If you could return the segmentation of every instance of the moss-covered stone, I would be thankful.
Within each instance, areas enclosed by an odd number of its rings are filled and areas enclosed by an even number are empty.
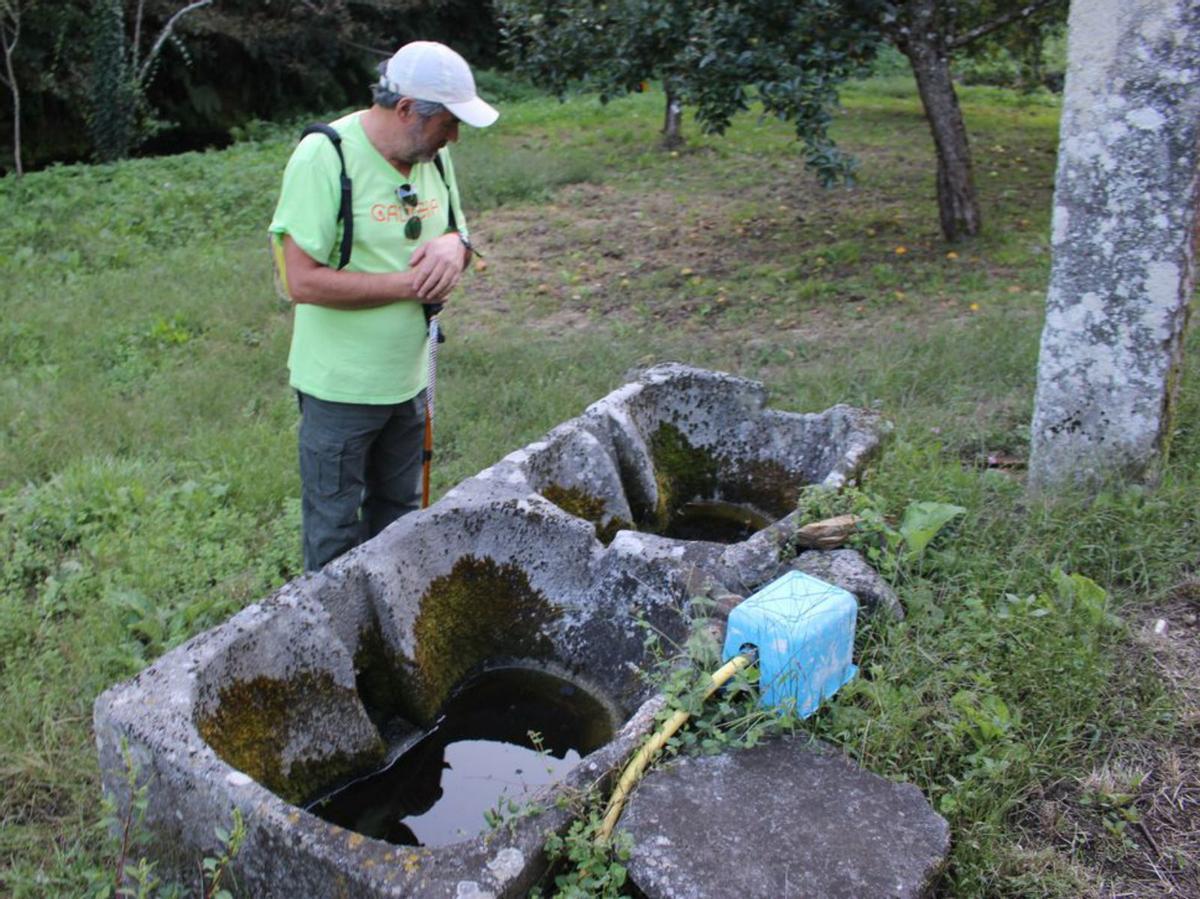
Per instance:
[[[386,642],[376,620],[372,620],[371,624],[360,633],[354,657],[357,691],[372,722],[381,730],[394,718],[405,713],[404,694],[412,692],[411,677],[405,670],[401,657]]]
[[[285,764],[284,753],[297,733],[310,733],[344,716],[345,704],[359,702],[353,690],[338,685],[327,672],[304,672],[285,680],[262,676],[233,683],[221,690],[214,712],[195,721],[200,735],[224,761],[251,777],[289,802],[301,801],[342,780],[375,767],[383,760],[384,746],[378,738],[363,752],[351,754],[337,749],[319,758],[301,758]]]
[[[615,537],[618,531],[623,530],[630,530],[634,529],[632,522],[613,516],[608,519],[604,524],[596,524],[596,531],[597,537],[602,544],[609,545]]]
[[[658,490],[658,502],[651,521],[640,523],[644,528],[653,532],[662,532],[667,526],[675,510],[693,499],[713,497],[717,485],[718,459],[707,450],[693,446],[677,426],[663,422],[648,439]]]
[[[584,519],[595,524],[600,522],[605,512],[605,504],[603,498],[591,494],[579,487],[566,487],[556,484],[550,484],[540,491],[545,498],[558,507],[572,516]]]
[[[796,474],[774,459],[735,460],[692,444],[677,425],[663,422],[650,437],[649,442],[659,493],[657,506],[647,520],[639,522],[645,530],[661,533],[668,527],[674,514],[684,505],[694,500],[712,498],[718,495],[730,502],[748,505],[774,519],[782,517],[795,509],[803,482]]]
[[[749,505],[775,519],[783,517],[796,509],[803,484],[799,476],[774,459],[754,459],[741,462],[737,467],[738,475],[721,485],[722,497],[730,501]],[[734,470],[732,463],[721,467]]]
[[[605,500],[577,487],[564,487],[557,484],[551,484],[540,491],[545,498],[564,511],[573,516],[588,521],[593,524],[598,539],[606,545],[610,543],[618,530],[630,528],[631,523],[615,516],[606,516]]]
[[[489,659],[499,657],[547,658],[553,647],[543,628],[561,616],[561,612],[531,586],[524,570],[513,564],[498,564],[492,558],[460,557],[449,574],[432,580],[420,603],[420,611],[414,626],[417,691],[409,700],[413,719],[427,727],[453,688],[470,670]]]

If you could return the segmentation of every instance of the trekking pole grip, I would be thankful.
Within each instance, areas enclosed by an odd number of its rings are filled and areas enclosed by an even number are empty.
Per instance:
[[[442,311],[444,304],[438,303],[427,303],[422,306],[427,328],[431,319]],[[438,343],[444,343],[446,339],[443,331],[439,327],[438,336]]]

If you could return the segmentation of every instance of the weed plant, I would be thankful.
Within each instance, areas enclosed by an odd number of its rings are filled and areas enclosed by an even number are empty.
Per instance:
[[[798,721],[789,711],[763,709],[757,687],[757,669],[752,665],[734,673],[718,693],[712,693],[712,675],[721,665],[721,652],[711,615],[716,604],[705,597],[694,597],[686,612],[692,617],[685,641],[673,645],[647,622],[641,621],[645,650],[656,662],[641,673],[651,687],[664,695],[665,701],[655,720],[654,734],[680,711],[689,715],[685,725],[668,739],[657,755],[648,759],[648,771],[670,756],[712,754],[750,748],[769,736],[795,732]],[[628,894],[628,861],[635,845],[632,836],[617,825],[609,834],[605,827],[612,796],[598,789],[577,797],[569,806],[575,818],[564,832],[550,832],[544,846],[550,868],[530,897],[551,895],[565,899],[617,899]],[[609,779],[615,783],[625,772],[617,770]]]
[[[927,487],[941,484],[942,497],[963,503],[968,515],[922,554],[897,555],[869,524],[860,546],[896,583],[908,617],[901,623],[869,622],[860,633],[857,654],[862,672],[812,724],[813,733],[840,744],[864,766],[917,784],[952,825],[955,842],[946,887],[949,895],[1078,895],[1085,884],[1065,870],[1053,878],[1030,863],[1014,836],[1028,820],[1030,804],[1054,784],[1086,773],[1088,759],[1103,758],[1116,743],[1136,733],[1142,739],[1163,738],[1175,725],[1170,704],[1153,677],[1139,667],[1127,647],[1128,630],[1111,595],[1090,578],[1061,569],[1098,572],[1097,559],[1086,551],[1086,539],[1067,536],[1079,525],[1081,534],[1107,527],[1131,535],[1145,520],[1113,518],[1109,501],[1080,498],[1035,510],[1024,508],[1020,489],[998,474],[989,488],[944,489],[950,473],[931,455],[900,447],[895,461],[913,473],[932,464]],[[881,496],[859,497],[855,510],[885,532],[891,530],[877,509],[890,505]],[[1140,561],[1120,572],[1109,569],[1110,583],[1130,588],[1147,574]],[[870,484],[895,497],[890,486],[871,478]]]
[[[233,893],[226,885],[231,879],[230,868],[244,844],[247,833],[241,809],[232,809],[230,828],[216,826],[213,834],[217,842],[216,854],[200,860],[197,867],[197,880],[189,886],[177,881],[162,879],[156,863],[149,860],[145,854],[152,836],[145,823],[148,806],[148,783],[143,779],[127,745],[121,746],[125,769],[123,788],[129,799],[122,812],[113,796],[105,796],[102,805],[104,814],[97,828],[103,832],[117,835],[118,845],[113,870],[92,869],[89,873],[88,894],[96,899],[123,897],[127,899],[184,899],[187,895],[204,899],[233,899]]]
[[[533,98],[506,105],[499,127],[465,135],[456,155],[473,228],[496,251],[445,312],[450,339],[441,358],[435,495],[546,431],[622,381],[628,368],[670,358],[764,379],[778,408],[808,411],[842,401],[877,409],[897,424],[892,443],[850,495],[813,503],[854,503],[876,523],[861,545],[891,577],[909,617],[862,626],[856,651],[863,676],[807,725],[885,777],[916,783],[951,822],[953,847],[944,893],[959,896],[1070,896],[1108,875],[1097,857],[1042,835],[1028,809],[1042,794],[1074,789],[1123,741],[1169,740],[1186,730],[1130,631],[1192,571],[1200,554],[1195,497],[1200,487],[1200,347],[1190,340],[1172,455],[1155,490],[1126,486],[1041,504],[1029,499],[1018,476],[987,467],[991,453],[1026,454],[1045,279],[1057,111],[1051,100],[977,86],[962,91],[984,206],[986,234],[970,245],[948,248],[937,233],[929,136],[909,79],[900,76],[850,87],[834,124],[839,141],[863,159],[856,191],[816,192],[787,125],[746,114],[722,140],[685,128],[690,143],[675,157],[658,150],[663,97],[657,91],[601,105],[591,97]],[[0,894],[25,897],[86,895],[118,853],[95,823],[99,786],[89,721],[98,692],[299,573],[295,403],[285,384],[289,314],[274,297],[264,235],[292,131],[257,128],[229,150],[100,166],[66,166],[0,182]],[[914,557],[887,540],[914,501],[954,505],[966,510]],[[1091,791],[1093,813],[1117,826],[1129,805],[1118,788]],[[702,727],[689,732],[698,744],[721,738]]]

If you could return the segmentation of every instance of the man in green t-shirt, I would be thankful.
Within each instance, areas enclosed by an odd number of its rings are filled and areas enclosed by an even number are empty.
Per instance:
[[[288,362],[291,386],[297,391],[302,416],[299,440],[305,569],[314,571],[418,506],[428,333],[422,304],[445,303],[473,253],[447,145],[457,139],[459,122],[486,128],[499,114],[476,95],[474,80],[466,61],[447,46],[430,42],[408,43],[383,65],[371,107],[333,122],[353,187],[353,240],[349,263],[340,269],[341,163],[334,142],[324,134],[309,134],[298,145],[285,169],[279,201],[270,226],[281,280],[295,307],[295,320]]]

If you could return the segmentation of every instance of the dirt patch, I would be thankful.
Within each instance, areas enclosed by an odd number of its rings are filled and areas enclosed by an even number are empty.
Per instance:
[[[697,152],[684,173],[631,184],[627,180],[569,185],[542,204],[495,208],[472,219],[486,256],[449,307],[456,332],[488,332],[507,318],[535,331],[561,333],[604,326],[666,329],[677,334],[751,334],[774,343],[797,341],[844,345],[869,332],[900,322],[910,327],[974,314],[955,278],[1009,282],[1019,305],[1041,306],[1017,283],[1027,274],[982,261],[951,262],[937,232],[934,208],[915,211],[904,200],[869,188],[823,190],[795,156],[757,162],[770,176],[731,187],[728,176],[745,164]],[[932,294],[920,287],[931,266],[949,266]],[[864,158],[864,168],[897,167],[896,160]]]
[[[1192,576],[1174,587],[1169,593],[1167,601],[1160,607],[1147,613],[1139,634],[1139,641],[1153,654],[1157,669],[1168,685],[1171,692],[1180,700],[1180,720],[1194,728],[1200,728],[1200,576]]]
[[[1171,695],[1177,714],[1171,738],[1160,742],[1126,741],[1114,746],[1107,760],[1079,782],[1054,784],[1028,806],[1033,830],[1058,853],[1071,859],[1075,873],[1090,884],[1089,896],[1106,899],[1157,897],[1200,899],[1200,579],[1190,579],[1177,586],[1162,604],[1140,615],[1135,629],[1137,664],[1151,664]]]

